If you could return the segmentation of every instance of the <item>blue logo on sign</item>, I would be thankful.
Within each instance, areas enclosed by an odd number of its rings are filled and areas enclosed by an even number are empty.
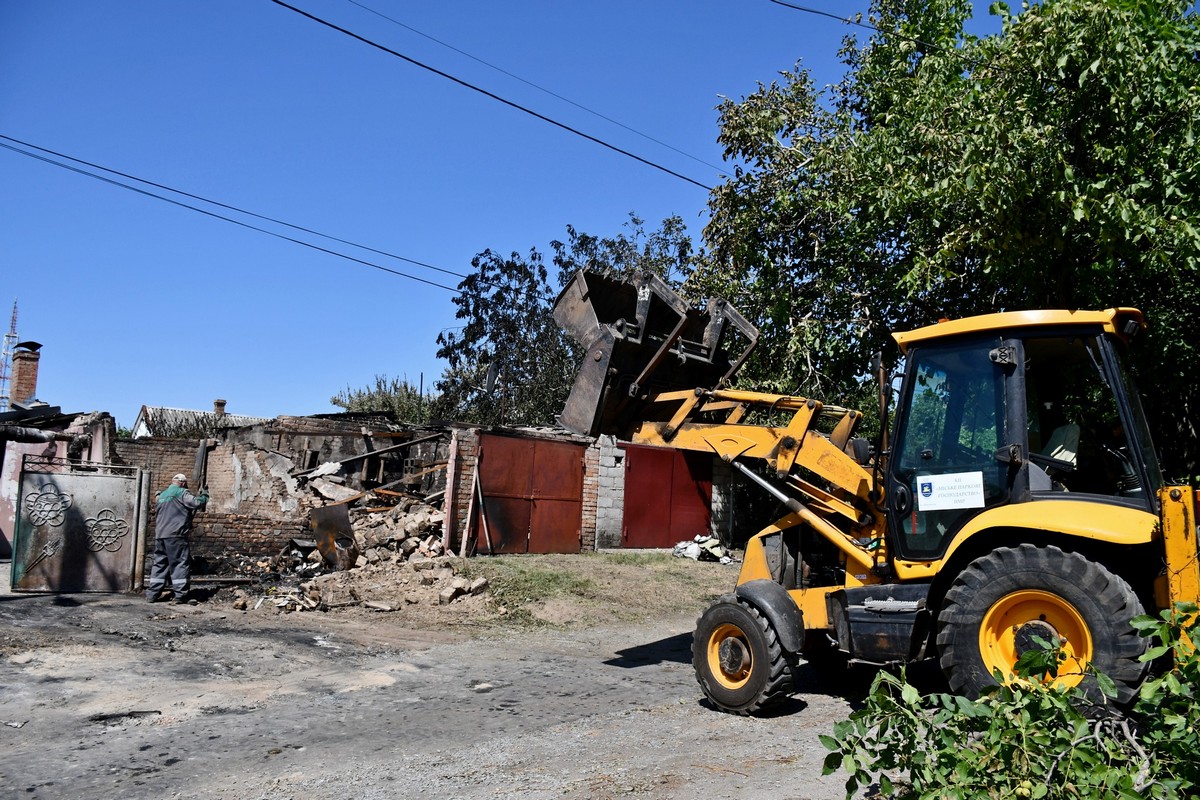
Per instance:
[[[920,485],[920,494],[924,497],[931,497],[932,493],[933,493],[932,482],[922,482]]]

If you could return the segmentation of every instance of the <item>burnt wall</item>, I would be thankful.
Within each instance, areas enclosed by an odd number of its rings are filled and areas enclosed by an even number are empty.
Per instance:
[[[207,508],[194,516],[194,531],[191,539],[194,556],[208,557],[232,550],[256,556],[270,555],[278,552],[288,539],[303,535],[307,528],[307,514],[312,502],[310,493],[301,490],[296,480],[288,475],[293,463],[286,457],[247,445],[223,443],[209,449],[207,455],[206,480],[212,498]],[[140,467],[150,471],[154,494],[166,488],[174,474],[181,473],[191,476],[200,442],[162,439],[118,440],[116,448],[118,463]],[[153,536],[155,510],[153,497],[150,504],[148,537]],[[201,487],[190,486],[194,493]],[[153,550],[148,542],[147,553]]]
[[[268,424],[220,431],[220,439],[208,439],[205,480],[212,498],[207,508],[194,516],[193,555],[210,558],[232,551],[258,557],[277,554],[291,538],[308,538],[308,514],[313,507],[329,504],[329,500],[316,494],[301,477],[307,469],[388,448],[405,441],[438,435],[440,431],[380,429],[380,421],[369,418],[341,419],[281,417]],[[422,472],[418,465],[446,463],[448,435],[426,442],[345,463],[338,474],[330,478],[353,492],[389,483],[414,472]],[[200,441],[150,438],[117,440],[113,462],[149,470],[154,493],[165,489],[176,472],[192,477]],[[436,466],[421,477],[400,487],[418,494],[430,495],[445,488],[446,469]],[[149,536],[153,534],[155,508],[151,499]],[[199,486],[188,487],[198,493]]]
[[[319,501],[290,474],[294,467],[292,460],[281,454],[239,443],[227,442],[212,449],[208,455],[207,480],[211,499],[205,513],[197,515],[198,528],[194,547],[202,554],[215,554],[231,550],[257,556],[272,555],[279,552],[288,539],[307,536],[309,511]]]

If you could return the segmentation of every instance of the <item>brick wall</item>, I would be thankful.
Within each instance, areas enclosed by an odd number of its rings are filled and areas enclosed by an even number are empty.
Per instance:
[[[202,553],[218,554],[231,550],[256,556],[274,555],[292,538],[308,538],[308,512],[319,502],[289,474],[294,467],[292,460],[280,454],[239,443],[228,442],[211,449],[208,459],[207,480],[211,498],[208,508],[196,517],[197,534],[194,538],[194,549]]]
[[[584,465],[582,493],[581,552],[591,552],[597,550],[597,522],[600,498],[599,493],[601,466],[601,450],[599,442],[594,442],[584,450]]]
[[[160,491],[168,486],[173,475],[182,472],[190,477],[194,467],[198,443],[194,441],[149,438],[147,439],[118,439],[113,446],[115,453],[114,461],[119,465],[136,466],[148,471],[153,492]]]
[[[199,558],[215,556],[230,550],[257,557],[276,554],[290,538],[307,536],[307,514],[313,503],[310,493],[300,490],[295,479],[286,475],[293,465],[286,457],[243,444],[225,443],[208,450],[206,478],[211,497],[208,507],[194,516],[194,532],[191,538],[193,554]],[[199,442],[169,439],[127,439],[118,441],[115,446],[117,463],[140,467],[149,471],[154,494],[166,488],[175,473],[192,476]],[[155,510],[153,497],[150,504],[148,536],[153,536]],[[189,486],[196,493],[201,487]],[[147,553],[154,549],[148,542]]]
[[[344,419],[280,417],[270,423],[220,432],[222,440],[207,448],[206,481],[212,498],[207,508],[194,516],[193,553],[200,558],[220,555],[232,551],[256,557],[276,555],[291,538],[309,538],[308,515],[313,506],[326,504],[292,474],[316,463],[342,460],[370,449],[380,450],[404,440],[400,437],[424,438],[439,431],[408,431],[380,430],[378,422],[369,418]],[[154,438],[117,440],[113,462],[149,470],[154,493],[165,489],[176,472],[192,477],[199,441]],[[344,468],[345,485],[360,489],[361,465],[369,464],[374,478],[382,460],[393,479],[403,473],[406,458],[417,456],[430,462],[446,458],[446,437],[349,464]],[[420,490],[429,494],[441,487],[445,473],[434,469],[421,480]],[[153,500],[149,514],[151,536],[154,522]],[[373,432],[368,443],[363,428]]]
[[[446,511],[445,531],[443,537],[445,545],[455,553],[459,552],[468,522],[468,516],[479,449],[479,429],[456,428],[452,432],[448,463],[445,507]]]

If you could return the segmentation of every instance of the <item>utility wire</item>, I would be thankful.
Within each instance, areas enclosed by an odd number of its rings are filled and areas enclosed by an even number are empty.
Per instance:
[[[0,147],[26,156],[124,189],[246,228],[394,275],[402,277],[455,293],[461,293],[462,290],[329,249],[300,239],[276,232],[177,200],[104,176],[4,142],[0,142]]]
[[[150,186],[245,215],[380,255],[464,279],[472,277],[466,274],[443,268],[327,234],[171,187],[38,146],[0,133],[0,139]],[[0,141],[0,147],[131,191],[209,216],[386,272],[459,294],[467,290],[449,286],[357,258],[234,219],[132,186],[19,148]],[[524,294],[542,300],[555,299],[534,290],[519,290]],[[495,288],[502,288],[502,284],[477,278],[479,283]]]
[[[837,14],[781,0],[768,0],[768,2],[790,9],[813,15],[820,16],[865,29],[886,36],[892,37],[915,44],[923,48],[927,52],[941,52],[955,56],[966,65],[972,68],[983,66],[985,62],[968,58],[956,49],[933,44],[914,37],[904,35],[896,31],[885,31],[876,26],[863,22],[859,19],[842,17]],[[999,71],[1008,72],[1009,70],[999,69]]]
[[[320,232],[315,230],[241,208],[142,178],[4,135],[0,134],[1,139],[63,159],[146,185],[241,214],[346,245],[445,274],[461,278],[468,278],[466,274],[443,268]]]
[[[524,78],[428,34],[355,0],[346,0],[347,2],[439,45],[475,61],[494,70],[623,129],[716,171],[722,177],[729,177],[722,168],[618,121],[540,85]]]
[[[653,168],[692,184],[707,191],[714,191],[712,187],[670,169],[542,114],[422,62],[307,12],[280,0],[271,0],[273,3],[347,36],[437,75],[554,126]]]

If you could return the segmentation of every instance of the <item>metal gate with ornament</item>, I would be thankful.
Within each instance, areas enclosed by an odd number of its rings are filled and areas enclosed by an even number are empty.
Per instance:
[[[137,468],[25,455],[22,463],[13,547],[12,582],[13,591],[90,592],[128,592],[141,585],[142,560],[149,487],[148,473]]]

